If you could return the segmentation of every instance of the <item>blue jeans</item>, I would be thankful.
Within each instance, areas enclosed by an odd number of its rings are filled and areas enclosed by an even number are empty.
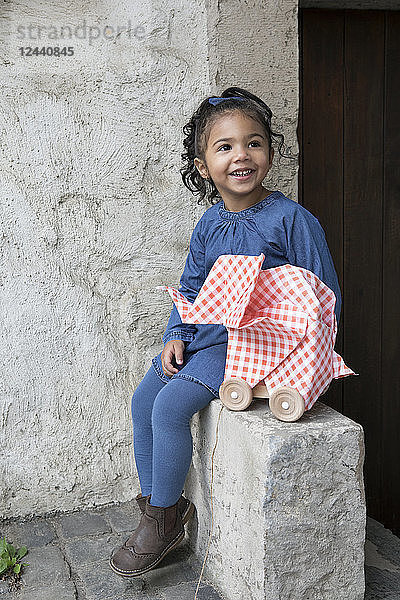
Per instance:
[[[193,442],[190,427],[190,420],[194,413],[205,407],[216,396],[200,383],[184,379],[172,379],[165,384],[151,366],[132,396],[132,415],[135,459],[142,495],[152,494],[150,504],[154,506],[168,507],[176,503],[180,497],[190,465],[193,451]]]

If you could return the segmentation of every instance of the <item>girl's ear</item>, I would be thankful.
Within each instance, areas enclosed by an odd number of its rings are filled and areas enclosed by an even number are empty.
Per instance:
[[[208,170],[204,162],[200,159],[196,157],[195,157],[193,162],[195,166],[199,172],[202,178],[207,179],[209,178],[209,175]]]
[[[274,149],[272,146],[270,149],[270,163],[272,166],[272,163],[274,155]]]

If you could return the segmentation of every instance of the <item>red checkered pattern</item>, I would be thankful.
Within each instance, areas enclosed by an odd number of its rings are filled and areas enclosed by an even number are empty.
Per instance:
[[[288,264],[262,271],[261,267],[265,257],[261,256],[222,255],[217,259],[193,304],[174,288],[163,286],[156,288],[168,291],[175,304],[184,323],[205,324],[224,324],[228,331],[228,344],[224,378],[239,377],[247,381],[252,388],[263,380],[270,394],[277,387],[287,386],[298,390],[304,398],[306,411],[311,408],[320,395],[325,392],[333,378],[345,377],[354,373],[334,350],[337,328],[334,310],[335,300],[334,292],[311,271]]]

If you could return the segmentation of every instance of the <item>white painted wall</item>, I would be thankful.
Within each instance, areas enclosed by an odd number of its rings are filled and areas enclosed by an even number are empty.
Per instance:
[[[216,2],[211,1],[212,7],[208,21],[210,51],[211,79],[216,82],[218,91],[233,85],[248,89],[263,99],[273,111],[272,129],[284,134],[291,153],[297,157],[298,151],[296,131],[298,118],[299,96],[298,69],[298,9],[296,0],[220,0]],[[269,189],[279,189],[297,201],[297,184],[298,166],[296,160],[281,159],[275,149],[274,165],[269,174],[268,183]]]
[[[161,339],[172,305],[154,286],[166,283],[177,284],[185,261],[190,233],[203,210],[180,181],[181,128],[204,96],[236,84],[263,96],[277,115],[276,128],[284,132],[295,153],[298,103],[297,72],[297,1],[152,0],[110,3],[74,0],[64,7],[38,0],[33,7],[19,0],[12,0],[0,10],[0,50],[6,64],[1,73],[0,218],[0,307],[1,363],[0,388],[1,516],[29,515],[133,499],[138,489],[131,434],[130,395],[150,365],[151,358],[162,349]],[[74,57],[21,57],[18,47],[63,45],[65,41],[45,38],[66,26],[86,26],[86,36],[66,41],[74,50]],[[296,196],[297,166],[285,160],[272,174],[274,188]],[[43,26],[41,40],[27,39],[28,26],[34,24]],[[104,27],[126,27],[119,36],[104,38]],[[98,39],[89,40],[89,27],[102,29]],[[142,26],[140,39],[133,34],[134,27]]]

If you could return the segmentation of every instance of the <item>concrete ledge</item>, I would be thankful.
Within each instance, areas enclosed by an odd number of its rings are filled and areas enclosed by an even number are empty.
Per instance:
[[[354,600],[364,599],[364,551],[366,515],[363,477],[364,441],[363,427],[319,401],[297,423],[283,423],[274,418],[264,400],[255,400],[245,412],[233,412],[223,408],[219,424],[217,447],[214,456],[213,510],[214,526],[209,552],[203,576],[230,600]],[[222,405],[219,399],[215,399],[204,409],[193,416],[191,426],[194,447],[192,463],[186,481],[185,492],[195,503],[198,515],[188,525],[189,542],[201,563],[206,552],[211,526],[211,455],[215,444],[217,419]]]

